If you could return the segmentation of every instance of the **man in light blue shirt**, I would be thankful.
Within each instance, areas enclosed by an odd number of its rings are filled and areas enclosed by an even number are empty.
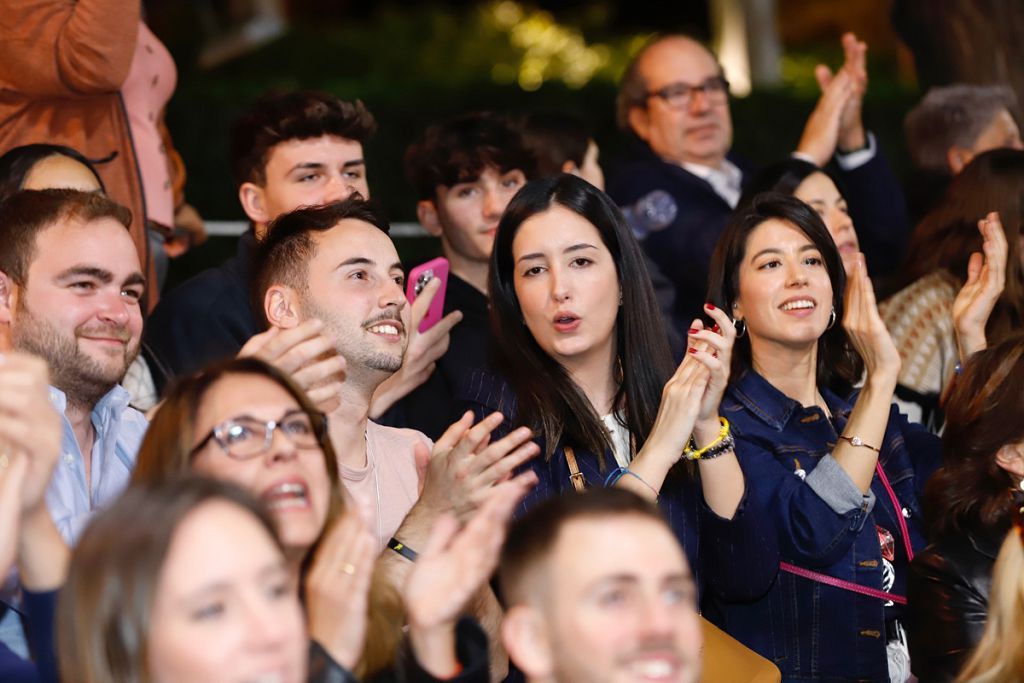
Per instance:
[[[63,452],[46,494],[47,506],[66,542],[74,545],[94,511],[116,499],[126,486],[147,424],[143,415],[129,406],[127,392],[117,384],[137,354],[142,327],[141,303],[145,282],[138,253],[128,230],[132,218],[128,210],[99,194],[66,190],[44,190],[16,193],[0,206],[0,319],[0,350],[12,348],[33,353],[47,360],[51,376],[51,401],[64,418]],[[19,621],[13,609],[7,609],[0,627],[0,639],[14,650],[25,654]],[[10,602],[11,590],[0,592],[2,602]]]

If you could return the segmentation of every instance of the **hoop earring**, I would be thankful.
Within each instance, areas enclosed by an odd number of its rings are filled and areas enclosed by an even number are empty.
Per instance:
[[[745,321],[742,319],[734,319],[732,320],[736,333],[736,338],[738,339],[743,337],[747,331]]]
[[[831,311],[830,316],[829,322],[825,330],[827,330],[832,328],[836,322],[837,316],[834,306],[833,306]]]

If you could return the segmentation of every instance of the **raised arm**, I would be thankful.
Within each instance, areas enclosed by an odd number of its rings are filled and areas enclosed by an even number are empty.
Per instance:
[[[74,2],[50,2],[15,3],[24,7],[16,11],[9,2],[5,7],[6,21],[0,21],[3,33],[0,37],[0,80],[3,86],[30,96],[45,97],[65,97],[88,96],[119,91],[128,75],[136,46],[140,17],[140,0],[78,0]]]
[[[901,365],[900,356],[878,312],[872,285],[868,277],[863,254],[857,254],[850,273],[845,296],[845,311],[843,325],[853,345],[865,363],[866,380],[838,443],[831,456],[864,495],[869,491],[889,417],[891,404]]]
[[[712,446],[724,431],[719,415],[719,405],[728,383],[728,372],[735,335],[733,324],[725,312],[706,305],[705,310],[717,323],[712,329],[705,329],[699,319],[693,322],[689,331],[689,346],[687,356],[664,388],[662,402],[650,435],[630,466],[630,471],[638,476],[622,476],[617,482],[650,499],[656,498],[670,469],[681,457],[691,438],[698,450]],[[744,478],[733,449],[729,448],[716,457],[697,459],[702,488],[706,503],[716,515],[728,519],[734,516],[744,493]]]
[[[960,362],[964,363],[974,353],[988,347],[985,329],[990,315],[1004,289],[1008,252],[1006,237],[998,213],[992,212],[977,224],[983,238],[982,251],[971,254],[968,266],[968,278],[955,299],[952,313]]]

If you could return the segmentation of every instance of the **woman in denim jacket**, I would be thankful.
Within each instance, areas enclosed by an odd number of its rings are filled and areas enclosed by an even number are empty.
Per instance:
[[[543,453],[528,464],[540,480],[524,501],[524,506],[587,486],[620,485],[658,503],[680,538],[698,585],[729,599],[751,599],[764,594],[777,571],[776,531],[767,526],[767,516],[750,506],[742,473],[729,443],[714,456],[691,463],[680,457],[691,435],[698,447],[714,444],[720,435],[719,403],[726,386],[734,331],[727,315],[711,307],[707,312],[720,329],[707,329],[696,319],[689,334],[690,351],[675,373],[640,248],[621,215],[606,195],[576,176],[564,175],[530,182],[513,198],[499,223],[489,277],[494,355],[500,375],[479,373],[470,379],[460,395],[479,417],[498,410],[509,418],[491,437],[522,423],[534,429]]]
[[[941,459],[938,438],[911,424],[891,405],[901,358],[878,314],[862,254],[853,259],[848,285],[838,250],[819,216],[799,199],[766,192],[737,214],[719,242],[711,268],[709,299],[733,313],[738,337],[730,385],[722,404],[722,414],[732,423],[738,454],[754,502],[772,510],[782,561],[777,579],[766,596],[748,604],[722,604],[723,625],[729,632],[778,665],[785,681],[904,681],[911,675],[901,619],[909,561],[914,551],[924,546],[918,493]],[[851,385],[863,375],[864,386],[851,396]]]

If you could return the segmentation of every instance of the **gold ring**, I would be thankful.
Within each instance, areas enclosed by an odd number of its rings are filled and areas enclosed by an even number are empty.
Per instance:
[[[342,568],[343,572],[348,575],[354,575],[356,570],[355,566],[351,563],[345,563]]]

